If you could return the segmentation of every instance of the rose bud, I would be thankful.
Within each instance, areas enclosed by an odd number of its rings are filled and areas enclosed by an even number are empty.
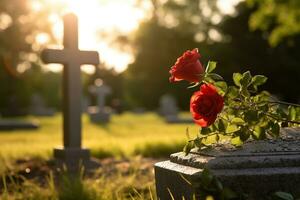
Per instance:
[[[203,75],[204,70],[202,66],[202,65],[198,59],[200,58],[200,54],[198,53],[198,49],[194,49],[191,51],[189,50],[185,52],[182,56],[177,59],[176,63],[172,66],[170,71],[168,72],[172,75],[169,79],[171,83],[172,82],[184,80],[191,82],[200,82],[201,78],[202,73]]]
[[[224,104],[224,100],[222,96],[218,94],[218,93],[215,87],[211,84],[204,84],[200,86],[200,91],[195,92],[191,98],[190,103],[190,112],[191,112],[194,119],[195,123],[201,126],[202,127],[206,127],[214,123],[216,119],[218,114],[222,111]]]

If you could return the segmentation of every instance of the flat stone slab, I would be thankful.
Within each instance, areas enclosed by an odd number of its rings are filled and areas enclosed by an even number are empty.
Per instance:
[[[39,127],[39,123],[37,122],[20,121],[14,120],[2,120],[4,119],[0,120],[0,131],[9,130],[27,130],[38,129]]]
[[[212,149],[208,149],[201,151],[197,149],[193,149],[191,153],[186,156],[183,152],[172,154],[169,161],[160,162],[155,165],[155,172],[158,197],[162,200],[170,199],[169,191],[166,191],[166,187],[174,191],[177,200],[184,196],[186,200],[191,199],[193,194],[197,194],[198,188],[195,186],[204,168],[209,168],[221,181],[225,185],[240,193],[247,193],[255,199],[260,199],[262,195],[267,195],[273,192],[280,191],[289,192],[299,196],[300,194],[300,129],[294,129],[288,128],[282,130],[281,138],[274,140],[252,141],[247,143],[241,148],[235,148],[227,144],[219,145]],[[178,176],[178,173],[182,175],[193,184],[189,185],[182,183],[182,176]],[[188,194],[184,191],[190,191]]]

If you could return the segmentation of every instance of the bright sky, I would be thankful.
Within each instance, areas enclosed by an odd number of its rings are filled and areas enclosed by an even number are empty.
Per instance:
[[[79,17],[79,48],[83,50],[97,50],[100,55],[100,59],[105,62],[108,66],[113,67],[116,71],[120,72],[124,71],[129,63],[133,62],[133,56],[128,52],[123,52],[114,47],[106,38],[99,38],[99,31],[103,31],[109,34],[113,32],[118,31],[124,34],[128,34],[136,29],[142,20],[149,16],[149,12],[151,9],[150,1],[143,0],[139,1],[141,5],[137,6],[136,5],[137,0],[45,0],[54,5],[64,3],[66,4],[67,11],[72,11]],[[57,38],[62,39],[63,28],[61,18],[55,14],[49,17],[50,21],[54,24],[53,31]],[[222,12],[230,14],[234,12],[233,6],[242,0],[219,0],[218,6],[224,11]],[[32,0],[33,9],[38,10],[41,5],[38,0]],[[49,66],[52,71],[59,71],[63,66],[54,64]],[[88,73],[94,73],[94,66],[84,66],[84,70]],[[47,39],[43,34],[36,38],[41,43],[46,42]]]

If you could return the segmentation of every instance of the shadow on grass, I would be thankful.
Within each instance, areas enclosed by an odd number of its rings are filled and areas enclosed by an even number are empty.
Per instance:
[[[175,143],[170,144],[162,143],[157,143],[153,144],[149,143],[142,146],[140,146],[136,147],[134,151],[134,155],[141,155],[144,157],[160,158],[165,157],[169,157],[170,154],[175,153],[182,150],[185,144],[185,142],[177,142]]]

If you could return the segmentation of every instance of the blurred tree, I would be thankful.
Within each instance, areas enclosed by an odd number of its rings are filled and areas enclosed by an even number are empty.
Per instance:
[[[42,83],[40,82],[50,81],[51,77],[45,79],[42,74],[43,72],[39,64],[39,60],[37,54],[41,48],[41,44],[49,41],[49,42],[54,40],[51,30],[51,25],[49,16],[52,11],[57,13],[61,10],[60,6],[56,7],[48,7],[45,0],[38,1],[28,0],[1,0],[0,3],[0,78],[2,83],[6,83],[0,85],[0,93],[1,97],[0,104],[0,112],[4,115],[18,115],[27,113],[25,109],[28,105],[30,101],[30,97],[33,92],[42,92],[46,94],[48,87],[42,88],[41,85],[48,86],[50,84]],[[39,80],[39,84],[36,81],[34,85],[28,85],[32,82]]]
[[[170,84],[168,80],[170,67],[175,63],[177,58],[186,50],[199,46],[199,41],[205,41],[209,43],[214,40],[209,36],[209,29],[212,25],[211,16],[217,16],[219,12],[216,6],[216,1],[200,0],[188,0],[184,1],[170,0],[163,3],[153,0],[153,17],[149,20],[141,24],[133,39],[133,43],[135,51],[135,59],[134,63],[130,64],[124,74],[125,82],[125,97],[131,106],[145,107],[151,109],[158,108],[159,99],[163,94],[168,93],[172,94],[177,97],[179,105],[185,109],[189,109],[186,103],[189,99],[190,91],[182,89],[188,87],[188,84],[179,84],[175,87]],[[201,48],[201,53],[205,55],[205,48]]]
[[[298,101],[300,90],[297,83],[300,76],[299,64],[300,62],[300,44],[299,46],[300,38],[295,34],[292,46],[291,43],[283,43],[275,47],[271,47],[268,42],[268,37],[263,31],[259,30],[251,31],[248,24],[252,14],[256,12],[257,7],[249,8],[245,2],[241,2],[236,8],[236,13],[231,16],[226,16],[217,9],[215,1],[195,0],[188,1],[170,0],[159,6],[159,1],[155,1],[154,12],[152,19],[141,24],[133,39],[133,44],[135,48],[135,60],[124,73],[125,83],[125,95],[130,104],[134,106],[143,106],[150,109],[157,108],[159,99],[162,94],[170,93],[177,97],[181,108],[188,109],[188,103],[191,95],[191,91],[182,89],[187,87],[187,83],[174,86],[168,82],[169,70],[176,60],[185,50],[197,47],[202,55],[201,61],[204,65],[209,59],[218,61],[218,66],[217,71],[227,80],[232,80],[232,73],[237,71],[241,72],[248,70],[256,74],[264,74],[270,78],[265,87],[273,93],[284,98],[285,100],[294,102]]]
[[[292,42],[293,37],[300,34],[300,0],[247,0],[248,4],[253,7],[257,7],[257,9],[251,16],[249,23],[252,30],[256,30],[259,29],[269,34],[269,41],[272,46],[278,45],[281,41],[285,39]]]
[[[288,101],[295,102],[299,101],[300,91],[299,84],[300,70],[299,66],[300,60],[300,37],[295,35],[294,38],[294,45],[290,45],[289,43],[282,43],[275,47],[271,47],[268,42],[268,38],[261,30],[250,31],[247,22],[251,19],[252,13],[256,11],[255,7],[250,8],[243,2],[236,7],[236,16],[228,16],[218,25],[218,30],[222,35],[224,39],[220,42],[216,43],[210,47],[210,54],[208,54],[211,59],[218,61],[219,65],[217,69],[219,73],[223,75],[226,80],[231,80],[232,73],[238,71],[242,72],[250,69],[252,73],[265,75],[270,78],[264,88],[271,92]]]

